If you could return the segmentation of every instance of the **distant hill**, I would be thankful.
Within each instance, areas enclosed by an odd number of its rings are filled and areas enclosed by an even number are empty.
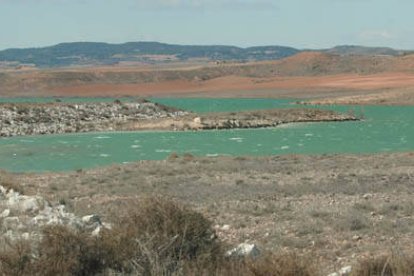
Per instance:
[[[341,46],[337,46],[333,48],[329,49],[323,51],[328,53],[342,55],[378,55],[397,56],[402,54],[405,52],[385,47],[369,47],[350,45],[343,45]]]
[[[290,47],[274,46],[243,48],[231,46],[189,46],[165,44],[156,42],[132,42],[121,44],[114,44],[87,42],[77,42],[75,43],[64,43],[49,47],[39,48],[17,49],[8,49],[0,52],[0,62],[16,62],[20,64],[33,64],[39,67],[59,67],[75,65],[84,65],[88,64],[97,65],[114,64],[124,61],[152,62],[163,61],[186,60],[194,58],[200,58],[212,60],[228,60],[247,61],[276,60],[296,54],[300,51]]]
[[[305,51],[296,49],[291,47],[277,46],[267,46],[243,48],[232,46],[220,46],[222,45],[211,46],[177,45],[154,42],[130,42],[122,44],[114,44],[91,42],[75,42],[73,43],[62,43],[54,46],[39,48],[15,49],[9,49],[0,51],[0,63],[16,66],[24,64],[31,64],[38,67],[57,67],[91,65],[107,65],[116,64],[120,62],[138,62],[153,63],[177,61],[185,61],[191,59],[247,61],[277,60],[292,56]],[[389,48],[385,48],[354,46],[348,46],[346,45],[333,48],[313,51],[343,56],[352,55],[382,55],[395,56],[404,54],[403,52]]]

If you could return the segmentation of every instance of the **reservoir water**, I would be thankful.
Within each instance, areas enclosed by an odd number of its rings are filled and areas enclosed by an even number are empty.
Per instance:
[[[414,107],[404,106],[366,106],[362,107],[344,106],[324,106],[323,108],[346,112],[353,112],[363,117],[364,121],[354,122],[311,123],[286,124],[280,127],[267,129],[233,130],[189,132],[143,132],[97,133],[0,138],[0,168],[16,172],[27,171],[63,171],[94,167],[116,163],[125,163],[140,160],[163,160],[173,152],[180,154],[189,153],[197,156],[242,155],[262,156],[280,154],[370,153],[414,151]],[[290,100],[254,99],[152,99],[158,102],[198,112],[231,111],[291,107]]]

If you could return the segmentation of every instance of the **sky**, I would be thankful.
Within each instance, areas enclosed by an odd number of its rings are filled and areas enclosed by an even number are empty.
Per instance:
[[[384,46],[400,49],[414,49],[414,0],[409,0],[0,0],[0,49],[50,46],[63,42],[86,41],[117,43],[132,41],[156,41],[177,44],[204,45],[231,45],[243,47],[270,45],[282,45],[303,49],[310,48],[314,49],[345,45]]]

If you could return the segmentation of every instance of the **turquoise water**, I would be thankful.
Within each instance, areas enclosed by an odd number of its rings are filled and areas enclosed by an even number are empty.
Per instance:
[[[414,117],[414,107],[384,106],[369,106],[363,107],[336,106],[324,108],[347,112],[352,108],[354,113],[364,116],[366,120],[359,122],[346,122],[291,124],[269,129],[237,130],[190,132],[135,132],[113,133],[98,133],[40,136],[14,137],[0,140],[0,167],[12,171],[57,171],[87,168],[116,163],[125,163],[140,160],[152,160],[163,159],[173,152],[188,153],[199,156],[238,155],[248,155],[259,156],[279,154],[368,153],[410,151],[414,150],[414,126],[411,122]],[[269,108],[288,106],[289,101],[263,100],[255,99],[250,101],[245,99],[224,100],[212,99],[160,99],[156,101],[201,112]]]

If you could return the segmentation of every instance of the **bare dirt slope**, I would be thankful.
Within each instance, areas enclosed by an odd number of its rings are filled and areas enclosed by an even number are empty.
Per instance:
[[[409,104],[414,103],[412,96],[414,89],[414,55],[400,56],[344,56],[314,52],[305,52],[281,60],[249,63],[222,63],[218,64],[206,63],[204,65],[187,63],[182,65],[174,63],[169,66],[125,66],[36,70],[20,70],[0,72],[0,96],[179,96],[238,97],[311,98],[343,98],[340,103],[346,103],[349,96],[359,96],[358,100],[366,102],[400,103]]]

